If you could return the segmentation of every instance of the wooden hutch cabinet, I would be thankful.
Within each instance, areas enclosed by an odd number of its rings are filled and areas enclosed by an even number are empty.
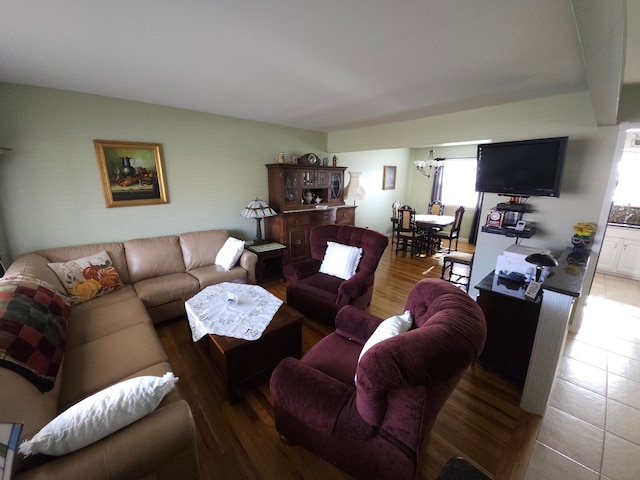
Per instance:
[[[309,233],[314,226],[324,224],[355,224],[355,206],[345,206],[344,201],[344,173],[347,167],[328,167],[277,163],[279,164],[268,164],[269,205],[278,212],[278,216],[265,218],[265,229],[267,238],[271,241],[276,241],[288,247],[284,263],[295,263],[310,258]]]

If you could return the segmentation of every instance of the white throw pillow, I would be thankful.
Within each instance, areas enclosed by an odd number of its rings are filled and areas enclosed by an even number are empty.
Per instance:
[[[319,272],[347,280],[355,274],[363,252],[362,248],[340,244],[333,242],[328,242],[324,257]]]
[[[244,249],[245,241],[237,239],[233,237],[229,237],[216,255],[215,264],[220,266],[227,271],[234,267],[241,255]]]
[[[382,341],[407,331],[412,327],[412,319],[410,311],[408,310],[403,313],[405,314],[390,317],[380,323],[374,332],[365,343],[359,356],[358,363],[365,353],[371,348]],[[353,379],[357,382],[357,374]]]
[[[46,425],[31,439],[23,442],[18,449],[24,456],[39,453],[50,455],[64,455],[89,445],[134,422],[154,411],[165,396],[174,386],[178,378],[168,371],[163,377],[143,376],[126,380],[111,386],[79,402],[63,412]]]

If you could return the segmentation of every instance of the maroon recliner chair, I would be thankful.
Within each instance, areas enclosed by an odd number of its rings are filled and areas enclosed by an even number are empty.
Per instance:
[[[424,279],[416,284],[409,294],[405,309],[411,311],[413,324],[410,330],[382,341],[371,348],[358,360],[363,345],[383,320],[350,306],[341,309],[336,319],[336,331],[314,345],[301,360],[287,358],[280,362],[272,374],[270,387],[274,402],[276,427],[284,438],[301,445],[358,478],[369,479],[413,479],[417,474],[422,443],[427,439],[439,411],[466,371],[482,350],[486,336],[485,318],[477,303],[460,289],[440,279]],[[353,380],[357,372],[357,385]]]
[[[374,274],[383,253],[388,244],[388,238],[381,233],[373,230],[346,225],[318,225],[310,231],[310,259],[299,263],[287,265],[283,271],[289,282],[287,289],[287,303],[307,317],[334,326],[336,315],[342,306],[350,305],[363,310],[371,303],[374,281]],[[321,273],[320,269],[329,241],[362,248],[363,252],[355,275],[347,280]]]

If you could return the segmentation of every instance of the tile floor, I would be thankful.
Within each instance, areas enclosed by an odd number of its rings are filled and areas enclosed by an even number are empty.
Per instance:
[[[524,480],[640,480],[640,282],[597,273],[589,296],[581,328],[577,334],[569,335],[552,393]]]

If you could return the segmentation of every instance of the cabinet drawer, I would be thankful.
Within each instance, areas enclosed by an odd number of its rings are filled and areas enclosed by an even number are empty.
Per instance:
[[[310,221],[309,215],[305,214],[293,214],[291,215],[287,215],[285,220],[287,228],[301,226],[309,225]]]
[[[347,225],[355,225],[355,213],[354,209],[348,208],[350,209],[338,209],[336,219],[336,224]]]
[[[328,209],[326,210],[316,211],[309,213],[309,221],[311,225],[328,224],[336,223],[336,209]]]

